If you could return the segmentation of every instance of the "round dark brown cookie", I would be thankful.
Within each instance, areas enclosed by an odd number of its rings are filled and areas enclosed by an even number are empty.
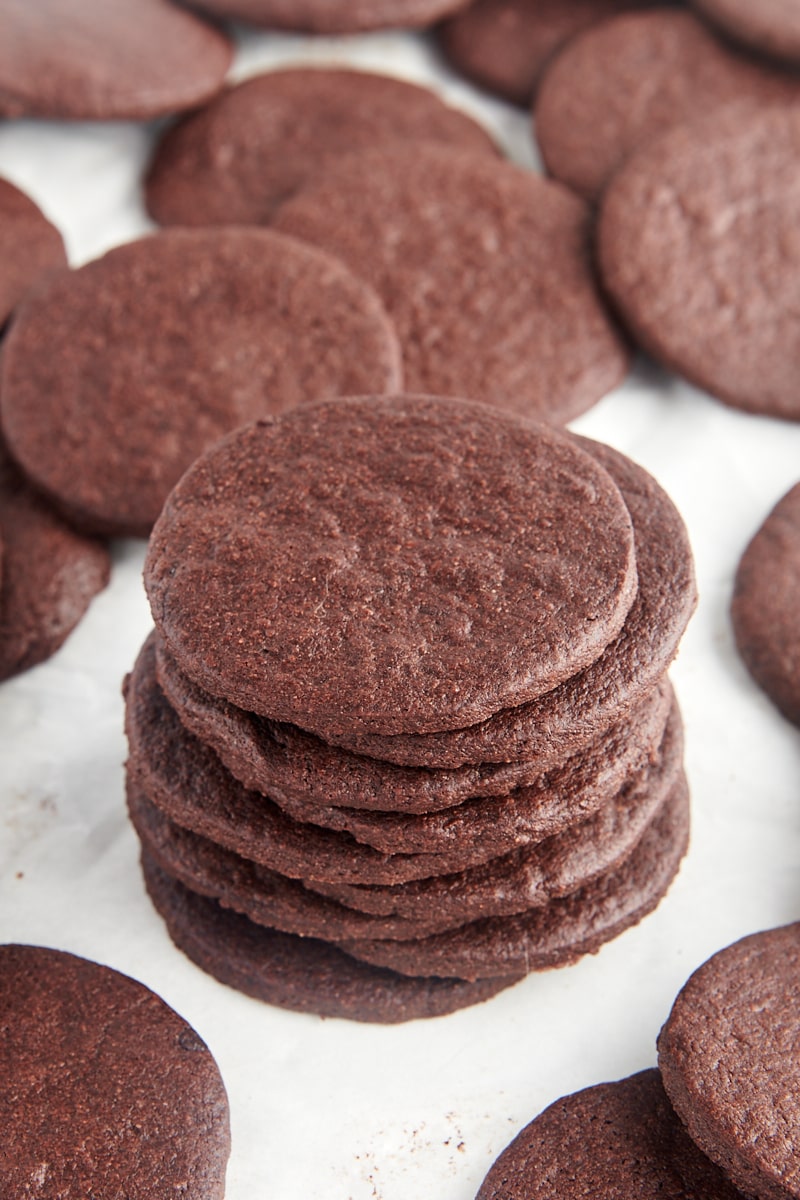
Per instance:
[[[0,1156],[0,1191],[4,1197],[153,1196],[181,1195],[190,1200],[222,1200],[225,1188],[225,1169],[230,1150],[228,1105],[224,1085],[212,1055],[195,1030],[148,988],[112,969],[60,951],[31,946],[3,945],[0,949],[0,1121],[3,1132],[3,1152]]]
[[[189,681],[154,634],[158,683],[185,728],[215,752],[229,771],[247,788],[267,794],[299,820],[350,830],[361,840],[393,854],[400,849],[413,850],[443,839],[443,846],[475,836],[497,839],[510,848],[527,829],[543,837],[555,831],[567,813],[588,813],[596,796],[598,805],[616,791],[644,755],[649,755],[659,743],[670,705],[668,684],[658,688],[633,715],[576,756],[543,773],[538,763],[493,764],[449,770],[400,767],[334,747],[290,724],[272,722],[216,699]],[[440,818],[430,815],[447,809]]]
[[[732,624],[738,650],[752,676],[785,716],[794,724],[800,726],[800,613],[798,603],[800,595],[800,482],[777,504],[748,545],[737,568],[731,611]]]
[[[551,174],[589,200],[598,200],[612,175],[635,149],[679,124],[686,123],[725,104],[746,99],[754,103],[781,104],[800,102],[800,80],[747,57],[721,42],[704,23],[685,10],[660,8],[653,11],[626,14],[597,24],[569,43],[550,65],[542,79],[535,111],[536,137],[546,166]]]
[[[475,1200],[581,1200],[590,1195],[596,1200],[617,1200],[623,1196],[646,1200],[739,1200],[739,1196],[716,1166],[703,1156],[687,1135],[666,1097],[657,1069],[650,1069],[618,1082],[599,1085],[559,1099],[524,1129],[493,1164]]]
[[[379,1023],[394,1023],[442,1015],[485,1000],[517,981],[519,977],[466,982],[452,979],[413,978],[360,963],[324,941],[284,934],[260,926],[173,881],[144,857],[145,882],[152,902],[164,920],[172,940],[196,965],[227,985],[267,1003],[301,1012]]]
[[[594,22],[621,11],[642,6],[641,0],[549,0],[479,0],[443,24],[439,33],[440,43],[445,55],[456,69],[481,86],[521,105],[527,105],[534,95],[541,73],[550,59],[566,41]]]
[[[95,533],[146,536],[172,487],[195,458],[228,431],[259,416],[277,413],[304,402],[338,395],[396,391],[401,379],[400,354],[394,332],[376,295],[341,264],[309,246],[267,230],[230,228],[223,230],[171,230],[118,247],[81,269],[54,277],[20,308],[4,346],[0,409],[9,447],[32,480],[75,522]]]
[[[148,212],[165,225],[267,224],[281,204],[297,192],[332,157],[394,140],[433,141],[486,153],[498,153],[488,133],[465,114],[448,106],[432,91],[397,79],[355,70],[311,68],[282,69],[252,78],[222,93],[211,104],[174,125],[159,143],[145,184]]]
[[[722,31],[746,45],[779,59],[795,64],[800,62],[800,12],[795,0],[758,0],[757,4],[751,0],[691,0],[697,9],[719,26]]]
[[[769,109],[731,104],[701,121],[671,130],[631,155],[605,192],[599,228],[599,256],[604,283],[635,338],[656,358],[729,405],[759,414],[800,420],[800,398],[796,384],[800,355],[795,316],[798,253],[796,247],[797,173],[795,165],[800,152],[800,106]]]
[[[222,33],[178,7],[160,0],[137,0],[136,5],[98,3],[89,5],[83,0],[2,0],[0,7],[0,115],[15,117],[26,115],[78,119],[146,119],[200,105],[220,90],[233,56],[233,46]]]
[[[412,941],[347,940],[340,943],[344,950],[361,960],[413,975],[427,973],[473,980],[568,965],[628,929],[656,907],[675,876],[688,844],[689,822],[688,788],[682,776],[628,859],[619,868],[571,895],[515,916],[486,918],[443,933]]]
[[[800,974],[800,922],[746,937],[714,955],[692,975],[680,992],[659,1038],[659,1064],[666,1091],[695,1143],[719,1165],[743,1194],[763,1200],[796,1200],[800,1195],[800,1160],[797,1149],[800,1120],[800,1010],[797,991]]]
[[[0,539],[3,545],[2,580],[0,587],[0,680],[28,669],[53,655],[82,618],[94,596],[104,589],[110,577],[110,557],[104,545],[72,530],[26,482],[0,442]]]
[[[144,580],[159,633],[182,670],[204,689],[250,711],[292,722],[329,740],[357,729],[386,734],[447,729],[483,719],[504,706],[541,694],[595,660],[620,630],[636,593],[636,571],[630,517],[610,475],[566,436],[482,405],[438,397],[394,396],[325,402],[241,429],[195,463],[172,493],[150,539]]]
[[[47,273],[67,266],[65,247],[60,233],[46,218],[30,198],[5,179],[0,179],[0,328],[4,325],[11,313],[31,287]]]
[[[326,168],[276,214],[275,227],[334,252],[374,286],[398,328],[408,391],[467,397],[561,424],[589,408],[625,378],[630,356],[597,288],[590,247],[590,210],[568,190],[519,167],[481,155],[429,145],[396,145],[346,156]]]
[[[536,843],[524,845],[510,853],[459,873],[433,877],[394,886],[313,883],[314,890],[361,911],[377,914],[397,914],[409,920],[424,920],[427,913],[452,914],[451,927],[491,915],[507,915],[535,908],[577,891],[623,862],[631,853],[674,785],[682,764],[683,741],[679,711],[675,705],[662,744],[650,765],[637,772],[613,799],[588,818],[579,820],[558,834]]]
[[[244,21],[272,28],[331,34],[355,32],[394,27],[425,27],[463,7],[469,0],[192,0],[193,6],[213,16]]]
[[[130,749],[129,770],[150,800],[174,822],[242,856],[285,875],[312,883],[393,884],[462,870],[486,861],[494,855],[491,845],[451,845],[446,852],[388,855],[361,844],[348,834],[295,821],[263,794],[245,790],[226,770],[212,750],[186,732],[156,684],[152,648],[146,644],[126,685],[126,727]]]
[[[146,850],[168,874],[196,892],[206,895],[262,924],[291,933],[336,941],[346,938],[419,938],[489,916],[509,915],[545,905],[554,898],[571,894],[614,868],[628,857],[673,785],[681,765],[681,741],[676,712],[659,764],[633,781],[619,797],[586,822],[540,844],[523,848],[466,871],[392,887],[336,887],[312,883],[309,888],[233,853],[171,822],[151,803],[133,774],[128,779],[128,802],[131,819]]]
[[[639,590],[621,633],[593,665],[530,704],[502,711],[478,725],[433,735],[381,737],[352,732],[338,742],[355,752],[404,765],[457,768],[463,764],[539,760],[544,769],[583,749],[642,702],[668,668],[697,600],[691,550],[685,526],[672,501],[648,473],[614,449],[581,437],[576,443],[593,455],[614,479],[622,494],[633,521]]]

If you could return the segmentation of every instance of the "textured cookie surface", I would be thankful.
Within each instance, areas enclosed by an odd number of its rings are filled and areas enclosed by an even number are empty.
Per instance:
[[[727,403],[752,412],[800,420],[800,401],[796,385],[800,354],[800,340],[794,315],[800,253],[795,222],[800,186],[796,163],[800,148],[800,107],[753,111],[745,104],[725,107],[705,120],[671,130],[632,155],[614,178],[605,195],[599,230],[600,267],[606,286],[635,337],[653,356]]]
[[[0,1156],[0,1192],[7,1198],[35,1196],[80,1200],[88,1196],[126,1196],[134,1200],[180,1194],[190,1200],[221,1200],[230,1145],[227,1096],[214,1059],[197,1033],[148,988],[111,969],[57,950],[7,944],[0,948],[0,1122],[3,1132],[3,1152]]]
[[[519,104],[527,104],[535,91],[542,69],[559,47],[586,26],[622,10],[638,6],[634,0],[537,0],[479,0],[443,24],[440,34],[441,47],[455,67],[480,85]]]
[[[343,33],[390,27],[425,26],[464,7],[467,0],[194,0],[195,6],[215,16],[237,19],[271,27],[319,33]]]
[[[582,438],[576,443],[593,455],[617,483],[633,521],[639,589],[621,634],[591,666],[531,703],[508,709],[472,727],[421,737],[409,735],[389,737],[350,733],[339,741],[355,751],[399,763],[455,767],[465,763],[507,762],[536,759],[549,766],[582,749],[643,702],[669,665],[695,605],[696,591],[691,550],[683,521],[668,496],[645,470],[610,447]]]
[[[110,558],[105,545],[73,531],[28,484],[0,444],[0,540],[3,544],[2,581],[0,588],[0,680],[9,677],[42,662],[56,652],[83,616],[91,601],[109,582]]]
[[[800,975],[800,922],[785,927],[748,936],[714,955],[690,977],[678,996],[659,1038],[659,1064],[667,1093],[696,1144],[721,1167],[743,1193],[764,1200],[795,1200],[800,1194],[800,1011],[797,982]]]
[[[250,420],[329,396],[397,390],[400,380],[399,347],[379,299],[338,262],[308,246],[263,229],[220,230],[171,230],[118,247],[77,271],[58,275],[20,310],[4,349],[0,408],[10,448],[29,476],[81,526],[100,533],[147,535],[169,491],[192,461],[226,432]]]
[[[183,729],[154,680],[152,646],[145,645],[127,685],[126,727],[130,749],[129,770],[151,800],[173,821],[238,854],[291,877],[314,883],[357,885],[391,885],[456,871],[488,861],[497,854],[492,839],[453,839],[415,853],[387,854],[358,841],[347,833],[296,820],[262,794],[245,790],[224,768],[213,752]],[[575,822],[588,815],[576,806]],[[569,824],[570,813],[565,813],[560,828]],[[531,831],[519,837],[530,842]]]
[[[175,944],[196,964],[222,982],[262,1001],[297,1011],[379,1023],[394,1023],[442,1015],[487,999],[518,980],[512,977],[469,983],[453,979],[410,977],[363,964],[323,941],[279,933],[256,924],[183,887],[144,857],[143,866],[148,891]]]
[[[749,0],[692,0],[696,8],[720,26],[722,30],[746,44],[780,59],[793,63],[800,61],[800,10],[794,0],[758,0],[757,4]]]
[[[132,773],[128,780],[128,802],[131,819],[146,850],[166,872],[192,889],[244,914],[256,922],[288,932],[334,940],[353,937],[409,939],[424,936],[489,916],[509,915],[546,904],[552,898],[572,893],[611,869],[628,856],[663,801],[680,768],[681,739],[672,728],[658,764],[637,778],[598,814],[559,835],[532,846],[525,846],[470,870],[391,887],[327,887],[312,883],[309,888],[233,853],[169,821],[148,799]]]
[[[385,76],[349,69],[281,69],[249,80],[224,92],[205,108],[189,116],[168,131],[158,148],[146,182],[147,205],[152,216],[163,224],[267,224],[279,206],[298,191],[328,158],[395,140],[433,141],[478,152],[497,153],[488,134],[465,114],[447,106],[430,90]]]
[[[361,727],[383,733],[453,728],[542,693],[596,658],[620,628],[635,596],[636,574],[630,518],[608,474],[563,435],[468,402],[408,396],[323,403],[242,429],[199,460],[175,489],[153,533],[144,571],[156,626],[182,669],[204,688],[248,710],[289,721],[321,734]]]
[[[27,115],[84,119],[146,119],[192,107],[205,101],[220,89],[233,56],[233,47],[222,34],[184,10],[162,0],[138,0],[135,8],[122,4],[87,4],[85,0],[0,0],[0,114],[13,117]]]
[[[746,99],[759,104],[783,104],[800,101],[800,81],[745,56],[717,38],[706,25],[687,11],[662,8],[647,12],[629,13],[596,25],[566,46],[545,72],[538,95],[535,113],[536,137],[549,172],[588,199],[597,200],[610,177],[633,150],[676,125],[697,119],[724,104]]]
[[[776,506],[747,547],[737,568],[731,614],[737,647],[751,674],[789,720],[800,727],[800,484],[796,484]]]
[[[524,1129],[491,1167],[476,1200],[577,1200],[590,1195],[597,1200],[621,1200],[628,1197],[651,1200],[737,1200],[738,1195],[716,1166],[705,1158],[688,1137],[666,1097],[657,1070],[651,1069],[617,1082],[602,1084],[559,1099]]]
[[[566,189],[518,167],[479,155],[427,145],[397,145],[347,156],[318,174],[275,218],[275,227],[330,250],[376,288],[398,329],[408,390],[467,397],[559,424],[583,412],[624,379],[629,356],[597,290],[589,243],[589,212],[582,202]]]
[[[430,937],[407,941],[349,940],[341,942],[343,949],[364,961],[410,974],[432,973],[466,979],[497,977],[570,964],[586,953],[593,953],[654,909],[672,882],[688,844],[689,818],[688,789],[681,777],[634,850],[620,867],[571,895],[551,901],[548,905],[508,917],[488,917]]]
[[[0,178],[0,328],[4,325],[9,315],[33,284],[47,272],[67,266],[65,249],[60,233],[44,216],[32,200],[6,180]]]

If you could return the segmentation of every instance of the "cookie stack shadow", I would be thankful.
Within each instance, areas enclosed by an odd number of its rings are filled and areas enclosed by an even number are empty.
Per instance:
[[[140,840],[146,886],[175,943],[205,971],[252,996],[300,1011],[386,1022],[438,1015],[487,998],[531,971],[573,962],[636,922],[658,904],[677,871],[689,837],[680,716],[666,673],[695,602],[691,555],[681,519],[655,480],[614,450],[472,404],[410,397],[324,403],[238,432],[199,461],[176,488],[153,534],[145,574],[156,625],[126,683],[129,811]],[[347,571],[355,563],[370,587],[361,611]],[[299,522],[326,531],[324,545],[309,554]],[[442,563],[437,520],[459,565]],[[269,533],[253,514],[261,494]]]

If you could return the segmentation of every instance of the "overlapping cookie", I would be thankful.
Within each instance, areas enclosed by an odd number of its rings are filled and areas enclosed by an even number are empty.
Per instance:
[[[327,978],[343,973],[342,1003],[324,985],[316,1011],[385,1021],[430,1014],[492,994],[530,969],[567,963],[626,929],[658,903],[678,867],[688,836],[687,793],[681,770],[680,722],[664,674],[695,600],[691,561],[679,517],[651,479],[616,453],[472,402],[397,395],[326,402],[239,430],[197,462],[171,495],[151,540],[145,576],[159,635],[145,646],[127,686],[128,802],[144,848],[148,885],[177,943],[219,977],[276,1002],[314,1009],[313,995],[291,983],[314,938]],[[522,759],[511,752],[450,766],[448,740],[540,703],[561,714],[568,731]],[[354,731],[380,743],[408,739],[424,747],[424,767],[347,750]],[[588,731],[566,718],[568,690],[584,701]],[[214,930],[224,927],[236,941],[230,964]],[[263,980],[277,961],[289,972],[286,985]],[[392,987],[404,1001],[386,1006]]]

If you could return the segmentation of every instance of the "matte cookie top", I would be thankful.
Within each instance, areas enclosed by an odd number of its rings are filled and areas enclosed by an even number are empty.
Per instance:
[[[57,950],[6,944],[0,947],[0,1120],[3,1133],[3,1153],[0,1157],[0,1191],[5,1198],[29,1196],[72,1198],[91,1196],[167,1197],[180,1195],[189,1200],[222,1200],[230,1145],[227,1097],[215,1061],[198,1034],[149,989],[114,970]]]
[[[255,418],[328,396],[396,390],[400,383],[400,355],[393,329],[376,295],[339,262],[309,246],[267,230],[230,228],[223,230],[171,230],[121,246],[78,270],[55,277],[20,309],[4,348],[0,410],[9,447],[28,475],[81,527],[101,533],[147,535],[172,487],[199,453],[228,431]]]
[[[746,44],[775,57],[793,63],[800,62],[800,10],[795,0],[739,0],[692,0],[696,7],[728,34]]]
[[[797,233],[797,211],[800,200],[800,106],[757,110],[745,105],[727,106],[705,120],[672,130],[635,153],[615,176],[605,195],[599,227],[600,266],[606,287],[634,335],[651,354],[721,400],[750,412],[800,420],[797,377],[800,366],[800,335],[796,318],[800,248]]]
[[[536,137],[549,172],[589,200],[598,199],[609,179],[632,151],[678,124],[689,122],[725,104],[746,99],[759,103],[783,104],[800,101],[800,80],[745,55],[713,35],[712,31],[691,13],[678,9],[659,8],[652,11],[625,14],[597,24],[570,42],[548,67],[542,80],[535,111]]]
[[[490,1169],[476,1200],[571,1200],[591,1196],[596,1200],[618,1200],[624,1196],[647,1200],[738,1200],[738,1194],[716,1166],[704,1157],[689,1138],[669,1104],[657,1071],[652,1068],[622,1081],[595,1086],[556,1101],[521,1132]]]
[[[166,0],[138,0],[135,6],[117,3],[91,3],[81,0],[0,0],[0,114],[13,117],[25,115],[79,119],[145,119],[190,108],[206,101],[220,89],[233,56],[233,45],[217,30]]]
[[[32,285],[47,271],[67,267],[66,253],[60,233],[45,217],[30,198],[6,180],[0,178],[0,328],[4,325],[9,315]]]
[[[543,0],[478,0],[443,24],[439,35],[442,48],[455,67],[480,85],[521,105],[529,104],[544,66],[561,45],[585,27],[614,13],[638,6],[635,0]]]
[[[468,0],[194,0],[195,6],[214,16],[251,22],[269,27],[318,33],[343,33],[391,27],[424,27],[464,7]]]
[[[731,613],[736,643],[742,658],[754,678],[789,720],[800,727],[800,534],[800,482],[780,500],[751,541],[744,553],[737,569]]]
[[[444,104],[433,91],[387,76],[345,69],[302,68],[277,70],[248,80],[222,93],[205,108],[190,115],[169,130],[158,147],[145,185],[149,213],[161,224],[267,224],[281,204],[298,191],[327,158],[395,140],[433,141],[478,152],[497,153],[490,136],[466,114]]]
[[[800,976],[800,922],[749,936],[715,954],[692,975],[678,996],[659,1038],[659,1064],[667,1093],[696,1144],[721,1167],[741,1191],[760,1200],[784,1200],[800,1196],[800,1014],[797,983]]]
[[[157,626],[180,667],[203,688],[242,707],[320,733],[356,727],[387,733],[455,728],[542,693],[596,658],[620,629],[636,593],[636,573],[631,522],[620,494],[607,473],[563,435],[467,401],[401,396],[324,403],[237,431],[198,462],[173,492],[154,530],[145,567],[145,581]]]
[[[520,168],[486,156],[427,145],[397,145],[348,156],[324,170],[278,212],[274,226],[334,253],[375,287],[395,323],[403,350],[407,390],[468,397],[556,423],[565,422],[591,406],[625,378],[629,354],[597,289],[590,245],[590,215],[587,207],[568,190]]]

